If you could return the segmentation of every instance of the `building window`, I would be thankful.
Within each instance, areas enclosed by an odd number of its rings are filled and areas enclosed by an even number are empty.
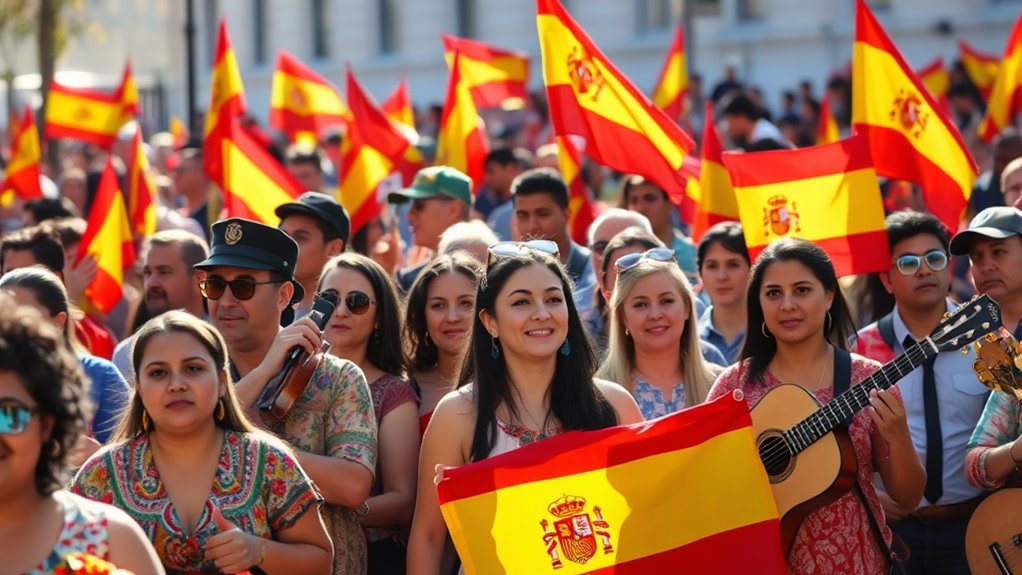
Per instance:
[[[639,32],[644,32],[669,29],[681,22],[682,4],[680,0],[643,0],[639,5]]]
[[[766,13],[766,0],[739,0],[737,6],[737,16],[739,21],[754,21],[762,19]]]
[[[327,28],[328,24],[328,17],[327,0],[311,0],[311,18],[312,42],[313,56],[316,58],[327,58],[330,56],[328,32]]]
[[[476,26],[476,5],[474,0],[456,0],[457,7],[456,14],[457,19],[456,24],[457,36],[464,38],[475,38],[477,33]]]
[[[396,18],[397,12],[395,4],[395,0],[380,0],[379,5],[379,51],[383,54],[389,54],[397,51],[397,23]]]
[[[267,55],[266,44],[267,31],[266,22],[266,0],[253,0],[253,62],[256,64],[265,64]]]

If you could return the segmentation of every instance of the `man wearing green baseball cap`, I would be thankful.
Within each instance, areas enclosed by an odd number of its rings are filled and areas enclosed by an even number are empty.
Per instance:
[[[416,175],[410,187],[391,193],[388,198],[389,202],[397,204],[412,201],[411,208],[408,212],[408,219],[414,244],[436,252],[441,234],[450,226],[469,219],[472,202],[472,180],[463,172],[448,166],[432,166],[420,170]],[[425,262],[415,267],[400,270],[397,275],[397,280],[402,290],[407,293],[418,274],[429,262]]]

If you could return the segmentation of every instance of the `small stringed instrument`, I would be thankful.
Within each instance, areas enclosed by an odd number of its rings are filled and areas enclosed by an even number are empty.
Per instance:
[[[857,470],[857,460],[844,422],[869,404],[869,391],[887,389],[937,353],[960,349],[1001,325],[1001,312],[996,302],[983,294],[971,300],[946,316],[929,336],[912,345],[902,354],[825,405],[821,405],[813,394],[798,385],[786,384],[777,386],[760,399],[751,412],[759,454],[768,474],[780,517],[784,551],[788,554],[803,519],[816,509],[839,498],[853,487]]]
[[[993,493],[982,502],[974,512],[967,527],[965,542],[966,554],[970,569],[974,575],[997,575],[1022,574],[1022,488],[1007,488]],[[1003,328],[999,333],[989,333],[975,344],[977,358],[973,363],[973,369],[981,382],[995,391],[1009,393],[1022,401],[1022,346]]]

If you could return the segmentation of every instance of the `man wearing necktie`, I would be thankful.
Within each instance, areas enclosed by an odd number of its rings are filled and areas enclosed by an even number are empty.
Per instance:
[[[981,492],[966,481],[965,472],[966,445],[986,403],[988,391],[977,379],[972,369],[973,354],[965,355],[955,351],[938,354],[899,381],[915,449],[927,470],[927,481],[922,498],[915,509],[905,509],[895,503],[878,487],[878,493],[893,531],[902,538],[911,552],[905,567],[908,573],[945,574],[969,573],[964,547],[965,531],[971,514],[980,501]],[[933,215],[911,211],[891,213],[886,222],[892,261],[890,269],[880,273],[880,281],[895,300],[894,310],[858,333],[855,352],[886,363],[930,333],[955,305],[947,299],[951,279],[948,257],[949,233]]]

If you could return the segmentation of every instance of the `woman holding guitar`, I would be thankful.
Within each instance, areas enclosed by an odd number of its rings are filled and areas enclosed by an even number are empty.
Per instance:
[[[798,382],[822,404],[833,399],[838,363],[845,364],[848,335],[852,324],[848,308],[839,288],[833,264],[825,251],[811,242],[786,237],[771,244],[760,254],[753,267],[748,292],[748,322],[741,360],[720,375],[709,394],[708,401],[740,388],[752,407],[782,382]],[[848,429],[857,465],[854,488],[807,514],[795,534],[788,558],[789,565],[794,573],[887,573],[891,534],[872,483],[874,470],[878,471],[891,498],[905,506],[913,506],[922,495],[926,474],[913,448],[900,395],[893,389],[879,392],[871,391],[870,408],[853,415]],[[850,358],[850,382],[860,382],[879,367],[878,363],[854,354]]]

